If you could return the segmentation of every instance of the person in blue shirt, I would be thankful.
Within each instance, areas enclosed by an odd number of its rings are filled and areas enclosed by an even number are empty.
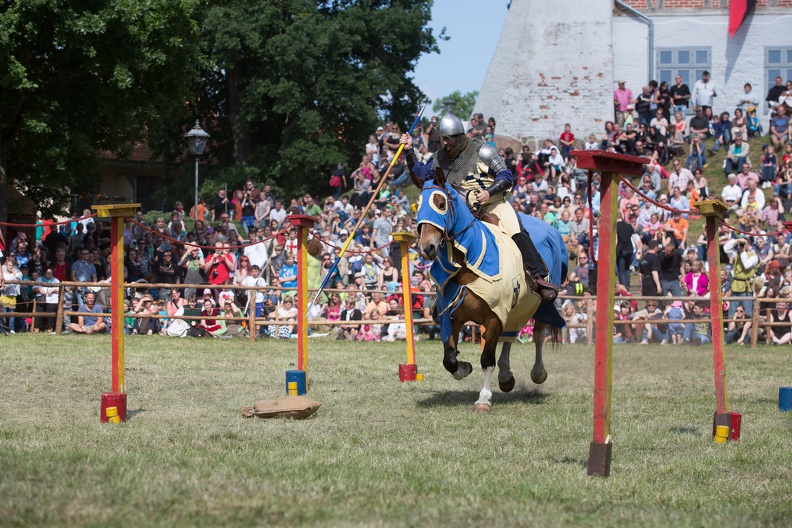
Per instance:
[[[286,256],[286,264],[281,268],[279,276],[281,287],[291,289],[297,287],[297,280],[298,268],[295,262],[295,256],[291,253]]]

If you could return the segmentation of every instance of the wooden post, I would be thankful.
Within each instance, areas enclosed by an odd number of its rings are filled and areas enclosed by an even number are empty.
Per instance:
[[[64,296],[64,288],[63,284],[58,284],[59,292],[59,297],[57,310],[56,317],[56,326],[55,330],[57,335],[61,335],[62,331],[63,323],[63,316],[64,308],[63,310]]]
[[[307,248],[309,231],[314,228],[317,218],[306,215],[288,215],[287,220],[298,229],[299,250],[297,255],[298,275],[298,290],[296,304],[298,311],[298,319],[297,323],[298,333],[298,347],[297,370],[305,372],[307,388],[308,366],[308,321],[307,317],[308,295],[308,252]]]
[[[126,421],[126,405],[124,355],[124,245],[123,218],[134,216],[141,204],[109,204],[93,206],[99,218],[111,218],[111,289],[112,353],[111,357],[112,393],[102,393],[102,402],[100,420],[105,423],[107,419],[105,408],[115,406],[121,421]]]
[[[754,310],[752,312],[752,323],[750,344],[751,348],[755,348],[757,346],[758,342],[759,331],[760,313],[759,309],[760,303],[757,301],[754,306]]]
[[[251,343],[256,341],[257,328],[256,321],[256,304],[255,300],[257,293],[255,290],[249,290],[248,293],[249,302],[248,304],[249,308],[248,323],[249,337]]]
[[[710,295],[710,307],[712,326],[713,359],[716,405],[713,432],[718,425],[725,425],[731,429],[732,417],[728,410],[725,352],[725,344],[723,328],[722,297],[720,275],[720,250],[718,232],[718,222],[728,212],[728,207],[720,199],[696,201],[692,205],[698,209],[706,218],[706,234],[708,250]]]
[[[407,353],[407,365],[416,366],[416,361],[412,307],[411,279],[409,267],[409,247],[417,237],[415,234],[407,232],[393,232],[394,240],[400,244],[403,291],[405,318]],[[414,372],[416,367],[411,367]],[[414,375],[411,380],[415,380]]]
[[[589,453],[588,474],[606,477],[610,474],[612,443],[610,433],[611,413],[612,358],[615,286],[616,232],[618,192],[617,173],[639,176],[643,173],[643,165],[648,163],[648,159],[599,151],[575,151],[570,154],[577,157],[579,168],[601,171],[600,196],[600,206],[598,222],[599,243],[597,255],[597,275],[594,400],[594,431]]]

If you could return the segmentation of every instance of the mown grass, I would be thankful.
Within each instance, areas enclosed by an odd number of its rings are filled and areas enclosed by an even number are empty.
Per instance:
[[[792,513],[791,415],[777,411],[778,386],[790,384],[787,348],[728,349],[730,406],[743,414],[743,440],[718,446],[710,438],[714,405],[711,349],[625,346],[615,348],[613,404],[613,468],[609,480],[585,476],[592,427],[593,348],[573,345],[545,353],[549,379],[540,389],[530,383],[531,348],[519,344],[512,355],[518,386],[512,394],[495,393],[492,414],[471,413],[482,379],[478,372],[458,383],[443,370],[438,342],[418,342],[419,366],[425,381],[399,384],[396,365],[405,359],[403,344],[344,343],[310,340],[310,396],[324,404],[317,414],[305,421],[242,419],[241,407],[283,395],[285,370],[293,367],[297,343],[132,338],[127,340],[127,388],[131,418],[125,425],[99,424],[99,393],[109,389],[109,338],[25,336],[2,339],[0,367],[0,526],[102,526],[121,521],[134,526],[484,526],[572,525],[579,526],[788,526]],[[464,345],[461,357],[477,364],[477,346]]]

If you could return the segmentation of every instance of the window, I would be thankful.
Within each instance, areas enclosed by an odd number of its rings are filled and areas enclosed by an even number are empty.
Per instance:
[[[681,75],[683,83],[690,85],[701,78],[703,71],[710,69],[710,48],[656,48],[656,77],[658,82],[666,81],[670,85],[675,84],[675,75]]]
[[[775,78],[780,76],[785,83],[788,80],[792,80],[792,48],[765,48],[766,90],[775,85]]]

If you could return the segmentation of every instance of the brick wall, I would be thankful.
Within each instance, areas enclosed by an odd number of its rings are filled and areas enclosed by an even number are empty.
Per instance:
[[[532,137],[557,139],[564,128],[564,123],[569,122],[576,137],[585,138],[589,133],[601,131],[604,121],[613,118],[612,0],[555,0],[551,2],[533,2],[529,0],[513,0],[511,7],[474,110],[497,120],[497,133],[527,140]]]

